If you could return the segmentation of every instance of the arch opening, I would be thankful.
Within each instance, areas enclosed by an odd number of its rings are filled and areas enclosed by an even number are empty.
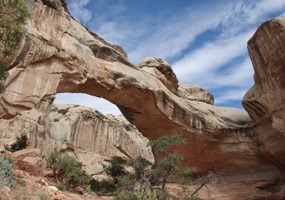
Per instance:
[[[122,115],[121,111],[118,109],[116,105],[102,98],[98,98],[98,97],[82,93],[57,93],[55,99],[53,103],[56,104],[68,104],[81,105],[90,108],[95,109],[105,115],[110,114],[115,116]]]

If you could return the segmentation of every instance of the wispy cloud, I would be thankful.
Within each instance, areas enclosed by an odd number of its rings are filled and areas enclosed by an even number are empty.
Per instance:
[[[217,70],[225,64],[234,58],[246,53],[246,43],[249,37],[253,34],[252,30],[241,34],[237,36],[233,36],[222,40],[218,40],[214,42],[210,42],[206,44],[202,47],[190,53],[185,55],[182,59],[178,61],[173,64],[173,68],[175,72],[178,77],[182,82],[191,81],[198,76],[205,75],[205,73],[211,73],[215,70]]]
[[[243,96],[247,90],[248,89],[233,89],[235,90],[230,89],[224,92],[222,93],[224,94],[218,95],[216,96],[215,100],[215,104],[219,105],[229,101],[233,101],[240,100]]]
[[[187,3],[181,10],[172,10],[158,9],[153,12],[149,11],[150,5],[146,5],[145,10],[140,9],[136,4],[143,4],[150,1],[141,1],[134,4],[133,1],[91,0],[69,0],[69,6],[70,12],[95,32],[111,43],[122,46],[127,52],[131,61],[136,64],[146,57],[151,56],[156,56],[167,60],[173,64],[173,68],[178,77],[181,82],[187,82],[197,84],[213,92],[216,97],[216,103],[221,105],[226,102],[233,100],[240,100],[245,92],[252,85],[252,81],[253,72],[250,60],[247,55],[246,43],[258,26],[263,22],[271,17],[278,15],[285,15],[285,0],[268,0],[250,1],[246,0],[232,1],[221,0],[211,1],[202,1],[191,5]],[[90,99],[85,101],[88,104],[95,101]],[[135,9],[129,5],[137,6]],[[85,98],[80,98],[81,103]],[[165,7],[160,5],[159,8]]]
[[[153,56],[160,57],[165,59],[169,59],[181,53],[181,51],[187,48],[195,39],[198,36],[204,32],[217,26],[222,18],[224,17],[228,9],[229,5],[222,5],[220,6],[214,6],[209,10],[201,15],[200,14],[202,8],[195,10],[194,8],[193,10],[189,8],[182,13],[171,17],[168,19],[158,19],[157,25],[158,24],[157,28],[150,32],[148,37],[144,38],[144,42],[141,42],[140,44],[129,51],[129,55],[132,60],[136,63],[140,61],[144,58],[149,56]]]
[[[69,9],[73,16],[79,20],[83,23],[85,24],[91,20],[92,16],[92,14],[90,10],[86,8],[85,8],[88,4],[91,1],[89,0],[79,0],[81,1],[74,0],[70,0],[69,4],[68,5]]]

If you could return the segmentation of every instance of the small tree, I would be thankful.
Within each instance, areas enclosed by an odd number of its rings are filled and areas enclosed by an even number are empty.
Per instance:
[[[24,0],[1,0],[0,3],[0,39],[1,37],[0,43],[3,55],[7,56],[11,55],[18,45],[26,33],[25,23],[30,14],[29,8],[27,2]]]
[[[187,140],[180,135],[175,134],[171,135],[164,136],[150,143],[154,152],[164,156],[159,160],[157,162],[153,169],[153,175],[152,180],[153,184],[162,184],[162,190],[165,191],[165,187],[167,182],[174,182],[178,183],[185,184],[191,180],[189,176],[193,171],[195,169],[188,167],[182,167],[181,162],[183,158],[182,155],[177,152],[172,152],[170,148],[174,145],[179,145],[186,144]]]
[[[47,159],[46,167],[52,169],[54,174],[54,176],[57,182],[59,181],[67,185],[72,187],[77,186],[84,186],[89,184],[91,179],[82,169],[82,164],[72,157],[67,154],[62,155],[56,150],[54,150]]]
[[[4,58],[12,54],[15,50],[19,44],[21,40],[25,37],[26,33],[25,23],[30,14],[29,8],[26,0],[0,0],[0,51]],[[7,63],[0,59],[0,92],[3,90],[7,72],[6,73]]]
[[[117,182],[117,178],[120,176],[122,176],[126,174],[128,172],[126,172],[124,167],[127,163],[127,161],[121,157],[117,156],[113,156],[111,160],[110,161],[111,165],[106,169],[107,173],[108,174],[114,178],[116,184]]]
[[[46,161],[46,167],[53,170],[53,174],[56,180],[57,183],[58,181],[58,174],[57,172],[60,167],[59,168],[59,163],[61,159],[61,156],[59,151],[55,150],[48,156],[48,157]]]
[[[191,182],[191,178],[189,176],[193,171],[195,169],[188,167],[182,167],[182,155],[177,152],[172,151],[171,148],[174,145],[182,145],[187,143],[187,140],[180,135],[167,135],[169,136],[164,136],[150,143],[155,153],[161,155],[161,158],[153,165],[140,156],[131,163],[135,170],[134,174],[127,173],[124,168],[127,163],[122,157],[112,157],[111,164],[107,169],[107,173],[113,177],[115,181],[114,182],[118,193],[114,200],[164,200],[171,199],[176,200],[180,199],[169,194],[166,190],[166,183],[171,182],[179,183],[183,185]],[[185,193],[182,200],[190,200],[195,198]],[[158,185],[162,188],[157,189]]]

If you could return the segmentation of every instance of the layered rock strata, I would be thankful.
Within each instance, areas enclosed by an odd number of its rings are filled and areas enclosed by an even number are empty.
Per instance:
[[[181,134],[189,139],[188,146],[178,147],[174,149],[184,155],[184,164],[197,167],[198,173],[203,174],[213,171],[223,172],[228,177],[227,181],[235,181],[242,180],[244,176],[251,180],[261,179],[270,180],[280,176],[280,164],[276,164],[274,160],[263,159],[266,148],[258,136],[259,130],[253,128],[253,122],[247,113],[242,109],[215,107],[210,97],[204,93],[197,98],[186,98],[179,88],[173,74],[170,74],[171,80],[167,75],[170,71],[165,62],[158,59],[152,59],[148,64],[156,63],[147,71],[144,64],[141,68],[137,68],[128,61],[125,51],[114,45],[110,45],[98,36],[87,29],[79,22],[70,16],[63,0],[59,1],[35,0],[31,2],[33,15],[28,24],[28,36],[11,59],[10,68],[5,90],[1,96],[1,118],[11,118],[33,108],[42,100],[57,93],[70,92],[80,92],[104,98],[117,105],[127,119],[138,128],[142,134],[152,140],[164,135],[175,133]],[[260,55],[262,48],[270,47],[271,50],[281,46],[277,53],[274,62],[284,62],[284,38],[281,33],[276,33],[284,30],[283,18],[272,22],[272,26],[276,26],[276,32],[271,32],[270,23],[262,27],[267,30],[266,35],[277,39],[265,40],[271,45],[262,47],[255,45]],[[284,155],[282,137],[271,137],[277,133],[269,132],[266,137],[273,140],[269,143],[273,144],[277,155]],[[268,113],[260,104],[243,103],[247,108],[254,107],[257,112]],[[266,67],[269,63],[254,56],[253,60],[259,67],[259,61]],[[262,31],[258,30],[256,36],[260,41],[266,39],[262,35]],[[275,104],[282,106],[283,96],[280,102]],[[254,112],[250,111],[250,115],[255,119]],[[275,116],[278,120],[282,113]],[[276,41],[277,45],[269,42]],[[274,99],[270,99],[273,104]],[[263,123],[266,129],[267,125]]]
[[[142,136],[140,132],[132,125],[122,117],[104,116],[100,112],[82,106],[70,105],[51,105],[43,101],[41,104],[31,110],[22,112],[21,114],[10,120],[0,119],[0,145],[3,147],[15,142],[15,138],[21,134],[27,134],[29,138],[29,146],[41,149],[43,155],[47,155],[54,149],[61,151],[67,152],[75,156],[85,166],[86,170],[89,174],[96,174],[103,171],[103,165],[107,165],[112,156],[119,156],[128,159],[135,159],[138,157],[142,157],[153,163],[154,159],[151,148],[148,144],[148,140]]]
[[[251,39],[248,42],[248,49],[254,68],[254,79],[255,83],[251,89],[246,93],[243,99],[243,105],[255,123],[255,139],[260,147],[260,154],[263,155],[262,159],[267,160],[275,164],[281,171],[285,172],[285,17],[278,17],[262,24]]]

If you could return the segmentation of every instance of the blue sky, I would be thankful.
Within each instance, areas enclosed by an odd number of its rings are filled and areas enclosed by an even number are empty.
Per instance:
[[[253,85],[253,69],[248,54],[246,46],[249,39],[260,24],[269,19],[276,16],[285,16],[285,0],[280,0],[68,0],[68,6],[71,14],[91,30],[99,35],[110,43],[119,45],[127,52],[131,62],[137,64],[146,57],[153,56],[162,58],[169,62],[181,83],[197,84],[211,93],[215,96],[215,102],[216,106],[237,107],[242,108],[241,100],[246,91]],[[115,106],[111,106],[106,102],[81,94],[72,95],[58,94],[54,103],[64,103],[81,104],[95,108],[104,113],[120,114]]]

